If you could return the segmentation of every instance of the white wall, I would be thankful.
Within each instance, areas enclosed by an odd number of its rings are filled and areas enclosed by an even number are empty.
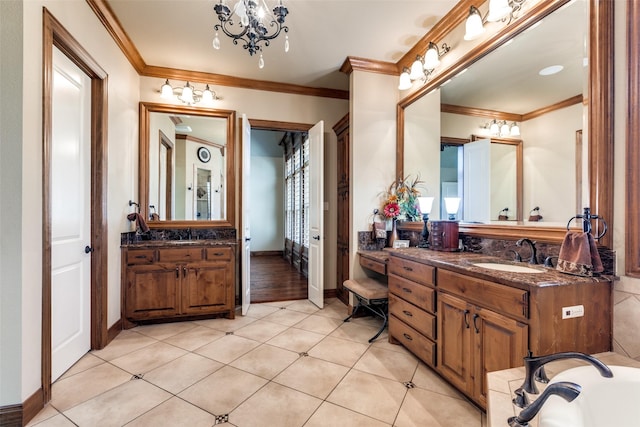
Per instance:
[[[16,203],[14,215],[20,217],[21,221],[2,219],[2,225],[15,225],[14,231],[3,235],[2,242],[14,243],[9,275],[15,285],[10,301],[5,300],[5,289],[1,306],[4,317],[6,303],[11,305],[10,332],[0,334],[3,361],[0,365],[1,389],[0,406],[21,403],[41,386],[41,356],[42,222],[42,13],[44,5],[109,75],[108,100],[108,231],[108,324],[112,326],[120,317],[120,233],[131,228],[125,217],[129,211],[128,200],[135,199],[134,189],[137,185],[137,148],[138,116],[137,105],[139,89],[139,78],[94,14],[85,2],[38,1],[33,0],[24,2],[2,2],[2,79],[3,99],[12,99],[10,108],[2,104],[2,128],[6,119],[12,118],[11,124],[7,129],[14,141],[21,141],[21,154],[9,159],[13,164],[1,173],[14,179],[9,190],[2,183],[3,207],[6,199]],[[14,79],[10,88],[15,93],[22,81],[27,82],[20,95],[7,97],[12,91],[4,92],[5,77]],[[11,153],[19,146],[3,142],[2,154]],[[5,49],[5,40],[22,49],[21,56],[13,49]],[[3,249],[2,278],[5,287],[6,267]],[[11,68],[6,68],[5,55],[11,56]],[[7,109],[14,111],[15,117],[9,117]],[[5,38],[5,30],[11,30],[11,35]],[[20,19],[19,7],[23,7],[23,15]]]
[[[283,251],[284,247],[285,232],[284,225],[285,220],[284,203],[284,150],[282,146],[278,145],[284,134],[284,132],[252,130],[251,137],[251,192],[250,196],[251,204],[251,250],[256,252],[263,251]]]
[[[396,113],[396,105],[398,101],[397,76],[393,76],[359,71],[353,71],[350,77],[350,133],[349,138],[351,147],[350,166],[351,175],[350,182],[350,227],[351,231],[350,252],[351,259],[350,278],[364,277],[364,273],[357,260],[358,237],[356,232],[369,230],[373,209],[378,208],[380,204],[380,195],[395,179]]]

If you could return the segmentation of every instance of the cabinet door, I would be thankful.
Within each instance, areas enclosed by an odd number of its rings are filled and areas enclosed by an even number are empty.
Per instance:
[[[471,336],[470,322],[471,316],[471,305],[460,299],[444,293],[438,293],[438,346],[437,350],[438,354],[437,367],[441,374],[462,391],[471,392]]]
[[[183,288],[183,313],[188,314],[203,314],[211,312],[218,312],[230,305],[228,301],[233,284],[230,269],[230,264],[226,263],[216,263],[207,265],[188,265],[184,267],[186,272]]]
[[[523,365],[523,357],[527,356],[528,342],[528,326],[522,323],[489,310],[476,307],[472,319],[473,342],[474,346],[473,396],[482,406],[486,408],[487,384],[487,373],[494,371],[516,367]]]
[[[180,267],[174,266],[152,265],[128,266],[127,273],[125,295],[124,301],[126,318],[132,320],[142,320],[166,317],[179,314],[180,310],[179,298],[180,300],[179,286],[181,273]]]

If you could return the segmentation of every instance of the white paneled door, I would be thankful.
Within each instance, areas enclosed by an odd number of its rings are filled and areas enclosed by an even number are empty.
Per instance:
[[[308,299],[318,307],[323,309],[324,293],[324,264],[323,260],[324,248],[324,128],[324,122],[320,121],[309,130],[309,199],[309,266],[308,289]]]
[[[90,337],[91,241],[90,237],[91,227],[90,193],[91,173],[90,157],[91,151],[91,79],[54,46],[52,107],[51,178],[50,194],[51,204],[51,326],[52,382],[58,378],[90,349]]]
[[[251,247],[250,243],[251,239],[250,222],[250,197],[251,193],[250,180],[250,167],[251,155],[250,151],[251,145],[251,128],[248,119],[244,113],[241,118],[242,124],[242,230],[241,234],[242,244],[241,284],[242,298],[242,315],[246,315],[250,304],[250,251]]]

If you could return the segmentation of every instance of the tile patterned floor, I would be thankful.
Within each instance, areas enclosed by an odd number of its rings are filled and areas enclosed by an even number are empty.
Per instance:
[[[343,324],[347,309],[341,302],[331,299],[321,311],[307,301],[292,301],[251,305],[247,316],[231,319],[215,319],[141,326],[123,332],[104,349],[88,353],[53,385],[51,403],[28,425],[42,427],[75,426],[170,426],[209,427],[215,425],[234,427],[382,427],[387,426],[410,427],[484,427],[487,418],[460,394],[402,347],[388,344],[386,331],[371,345],[367,341],[379,328],[379,319],[359,318]]]

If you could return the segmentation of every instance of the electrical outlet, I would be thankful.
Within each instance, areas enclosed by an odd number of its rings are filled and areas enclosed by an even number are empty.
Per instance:
[[[578,305],[574,306],[564,307],[562,309],[562,319],[566,319],[585,316],[584,315],[584,306],[582,305]]]

